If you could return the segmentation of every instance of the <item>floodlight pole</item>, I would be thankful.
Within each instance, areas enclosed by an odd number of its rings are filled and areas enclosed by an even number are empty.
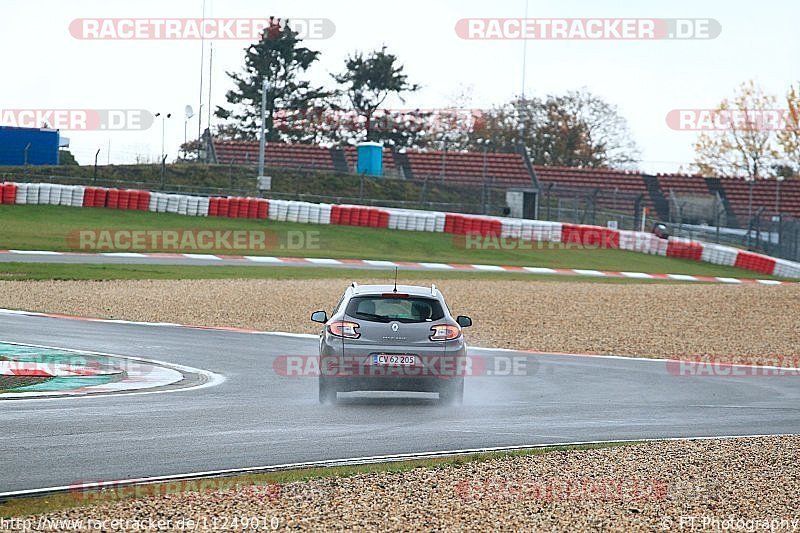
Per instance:
[[[266,141],[265,133],[266,127],[266,116],[267,96],[267,92],[269,88],[269,81],[265,78],[262,84],[261,107],[261,120],[260,137],[259,156],[258,177],[264,176],[265,143]]]

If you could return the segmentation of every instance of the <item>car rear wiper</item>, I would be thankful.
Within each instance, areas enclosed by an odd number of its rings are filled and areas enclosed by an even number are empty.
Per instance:
[[[371,313],[361,312],[356,312],[355,315],[366,318],[371,318],[381,322],[388,322],[392,320],[388,317]]]

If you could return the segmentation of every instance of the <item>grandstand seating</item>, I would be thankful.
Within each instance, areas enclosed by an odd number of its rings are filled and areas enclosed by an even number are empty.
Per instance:
[[[407,150],[406,155],[415,178],[435,178],[454,183],[480,185],[485,183],[495,186],[530,187],[533,182],[522,155],[515,153],[488,153],[476,152]]]
[[[483,184],[485,179],[488,184],[504,186],[531,186],[532,180],[522,155],[514,153],[482,153],[450,151],[446,152],[438,151],[407,150],[405,154],[415,178],[440,178],[452,183]],[[265,158],[265,166],[334,170],[334,164],[330,149],[316,146],[299,144],[267,143]],[[254,165],[258,162],[258,143],[245,141],[213,141],[218,163]],[[387,174],[393,174],[399,172],[392,151],[386,147],[384,151],[384,168]],[[344,149],[345,158],[351,171],[355,170],[357,158],[355,146],[349,146]]]
[[[746,221],[748,212],[750,183],[744,179],[730,178],[722,178],[721,185],[733,209],[741,221]],[[753,181],[753,192],[752,209],[754,213],[759,209],[763,207],[768,214],[774,214],[776,197],[776,180],[771,179]],[[780,186],[780,212],[795,217],[800,217],[800,179],[792,178],[783,181]]]
[[[543,186],[554,185],[560,188],[566,188],[578,190],[599,190],[596,198],[599,206],[611,209],[626,209],[632,207],[634,199],[644,194],[643,202],[646,207],[653,208],[654,203],[648,192],[646,185],[641,174],[637,172],[599,169],[583,169],[564,167],[553,167],[536,165],[535,169],[538,179]]]
[[[555,184],[560,191],[591,192],[599,190],[596,197],[599,206],[610,209],[629,210],[635,198],[644,195],[643,204],[653,210],[657,204],[664,205],[656,197],[659,192],[668,200],[670,191],[683,195],[711,195],[716,188],[717,180],[689,174],[660,174],[650,177],[635,171],[535,166],[536,176],[543,187]],[[407,169],[415,179],[431,178],[457,184],[476,185],[486,184],[503,187],[527,187],[533,182],[523,155],[516,153],[495,153],[425,150],[406,150],[402,157],[408,161]],[[334,158],[329,148],[300,144],[268,143],[265,155],[266,166],[326,170],[336,170]],[[744,179],[720,178],[719,188],[731,217],[729,221],[739,220],[739,225],[747,224],[749,185]],[[218,163],[256,165],[258,161],[258,143],[242,141],[213,141]],[[782,182],[780,193],[780,212],[800,218],[800,178],[791,178]],[[757,180],[753,186],[753,213],[763,206],[768,215],[774,214],[776,186],[775,179]],[[392,151],[386,147],[384,151],[384,168],[387,175],[400,175],[400,169]],[[344,158],[350,171],[354,171],[356,166],[356,147],[344,147]],[[648,189],[646,178],[651,180],[651,188],[657,182],[657,190]],[[668,214],[657,212],[662,217]]]
[[[329,149],[319,146],[303,144],[267,143],[265,154],[265,165],[275,167],[300,168],[309,169],[334,170],[334,163]],[[259,157],[259,147],[258,142],[240,141],[214,141],[214,149],[219,163],[228,164],[257,165]]]
[[[681,195],[707,196],[712,194],[703,177],[699,175],[675,174],[657,174],[658,181],[665,198],[669,199],[670,190],[676,194]]]

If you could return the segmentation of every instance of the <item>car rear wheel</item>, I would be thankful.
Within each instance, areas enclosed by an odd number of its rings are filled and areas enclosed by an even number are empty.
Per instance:
[[[335,387],[334,387],[324,379],[319,379],[319,402],[322,404],[335,404],[337,400],[337,391]]]
[[[462,379],[456,383],[447,385],[440,389],[439,394],[439,400],[442,405],[459,405],[463,403],[464,387],[464,383]]]

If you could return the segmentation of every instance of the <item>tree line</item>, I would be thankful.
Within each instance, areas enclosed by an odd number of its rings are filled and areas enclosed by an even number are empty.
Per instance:
[[[732,97],[723,99],[713,112],[707,132],[700,133],[695,144],[695,167],[702,175],[738,177],[753,180],[768,178],[786,178],[800,173],[800,92],[800,83],[790,85],[782,100],[766,92],[753,79],[739,85]]]
[[[388,109],[386,103],[392,96],[404,104],[404,97],[419,90],[421,86],[410,81],[399,58],[385,47],[369,52],[355,51],[345,58],[341,71],[329,74],[333,87],[313,85],[308,79],[308,71],[319,60],[321,52],[307,48],[285,20],[271,18],[259,41],[245,48],[242,72],[226,72],[234,87],[225,94],[227,105],[217,107],[214,114],[220,121],[213,133],[217,138],[233,140],[259,140],[263,80],[268,82],[266,105],[266,139],[275,142],[349,145],[371,140],[395,148],[422,148],[506,152],[525,145],[535,164],[595,168],[629,167],[636,164],[639,153],[626,122],[616,107],[584,89],[538,98],[517,97],[506,103],[486,110],[470,109],[467,96],[462,94],[454,105],[443,109]]]
[[[453,105],[442,109],[388,108],[386,104],[392,96],[404,104],[404,97],[422,88],[410,80],[399,58],[385,47],[370,52],[356,51],[346,57],[339,72],[330,73],[331,86],[313,85],[308,79],[309,71],[320,58],[321,52],[307,48],[285,20],[271,18],[259,41],[246,47],[242,72],[226,72],[234,87],[225,94],[227,105],[217,107],[215,115],[219,120],[212,133],[219,139],[258,141],[260,129],[262,81],[269,83],[266,104],[266,138],[273,142],[351,145],[370,140],[395,148],[421,148],[500,152],[509,152],[525,146],[534,164],[570,167],[632,169],[638,164],[640,153],[626,121],[617,107],[584,88],[540,97],[518,97],[489,109],[471,109],[469,95],[463,92],[454,98]],[[796,175],[800,169],[800,84],[790,86],[782,102],[750,81],[742,84],[732,98],[724,99],[712,113],[725,119],[723,127],[711,127],[699,134],[693,146],[696,158],[688,169],[709,176],[734,176],[752,179]],[[765,123],[765,117],[777,110],[782,114],[780,127]]]

